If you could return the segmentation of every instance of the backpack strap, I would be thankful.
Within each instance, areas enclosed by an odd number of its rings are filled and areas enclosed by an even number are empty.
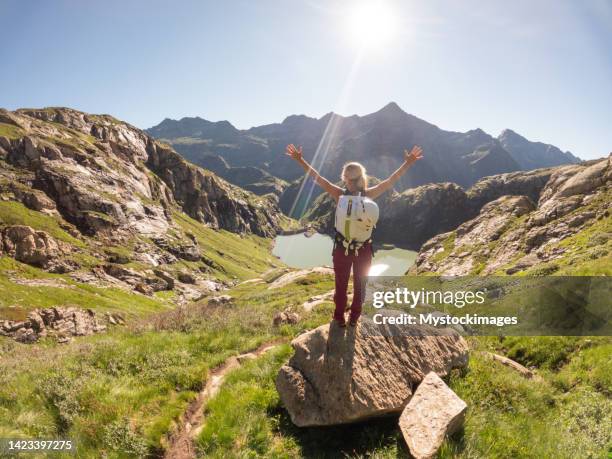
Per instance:
[[[364,245],[372,242],[372,238],[370,238],[365,241],[361,242],[353,240],[348,240],[339,232],[337,230],[334,239],[334,247],[335,249],[338,245],[342,245],[345,249],[345,255],[348,255],[349,250],[354,250],[356,255],[357,255],[361,247],[365,246]]]

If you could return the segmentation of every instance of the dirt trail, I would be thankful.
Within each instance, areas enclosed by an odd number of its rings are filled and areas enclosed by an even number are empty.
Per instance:
[[[243,361],[256,358],[276,347],[281,341],[278,340],[270,342],[264,343],[254,350],[237,356],[231,357],[220,366],[216,368],[211,372],[204,388],[200,391],[198,395],[189,405],[185,413],[181,416],[179,429],[169,438],[169,445],[164,454],[164,458],[169,459],[192,459],[196,457],[196,453],[194,443],[195,438],[203,426],[203,414],[206,402],[217,394],[227,374],[232,370],[239,367]]]
[[[335,292],[334,288],[328,292],[310,297],[307,301],[302,304],[302,308],[307,312],[311,312],[315,307],[321,304],[328,302],[333,302],[333,297]],[[349,305],[352,301],[353,297],[353,293],[349,292],[347,296],[347,301]]]

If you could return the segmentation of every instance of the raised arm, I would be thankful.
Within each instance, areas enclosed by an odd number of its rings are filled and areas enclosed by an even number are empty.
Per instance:
[[[423,158],[422,152],[424,151],[418,146],[413,146],[412,150],[409,153],[408,150],[404,150],[404,163],[385,180],[374,186],[367,189],[366,192],[366,196],[372,199],[376,198],[392,187],[395,182],[417,161]]]
[[[302,146],[297,147],[291,143],[286,149],[286,154],[293,159],[312,177],[316,183],[320,186],[337,201],[342,193],[342,189],[330,182],[319,174],[302,156]]]

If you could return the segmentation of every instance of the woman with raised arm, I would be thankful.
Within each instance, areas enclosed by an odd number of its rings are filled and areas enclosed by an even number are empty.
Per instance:
[[[361,313],[365,287],[365,282],[371,263],[373,254],[371,237],[364,241],[355,240],[337,230],[334,240],[333,259],[333,266],[335,274],[335,292],[334,296],[335,310],[333,318],[341,327],[346,326],[345,313],[347,309],[347,290],[352,267],[353,273],[353,299],[350,308],[349,324],[355,326]],[[355,162],[345,164],[342,170],[341,178],[345,184],[345,189],[340,188],[323,177],[303,158],[302,147],[291,144],[286,147],[286,154],[297,162],[314,180],[326,192],[332,197],[337,204],[341,201],[341,195],[357,195],[375,199],[389,189],[415,162],[423,157],[421,147],[415,145],[411,151],[404,150],[404,163],[392,174],[386,179],[374,186],[368,188],[366,170],[362,164]],[[351,205],[348,209],[349,216],[351,211]]]

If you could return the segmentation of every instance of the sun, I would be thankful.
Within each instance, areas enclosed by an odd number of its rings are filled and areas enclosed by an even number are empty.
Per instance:
[[[347,28],[352,43],[360,49],[374,49],[379,48],[389,43],[396,33],[396,19],[391,9],[387,3],[381,0],[370,0],[356,5],[348,14]]]

